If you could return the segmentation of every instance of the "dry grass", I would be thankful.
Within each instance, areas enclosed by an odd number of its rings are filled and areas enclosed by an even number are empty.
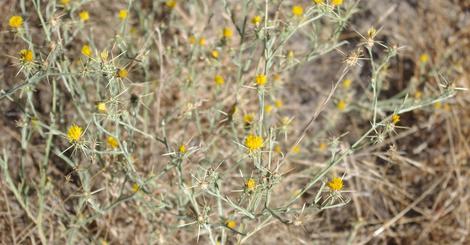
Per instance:
[[[172,10],[163,1],[71,1],[65,8],[55,1],[8,0],[0,4],[3,13],[0,40],[4,58],[0,60],[0,174],[0,239],[3,244],[217,244],[469,244],[470,228],[469,208],[470,116],[468,93],[470,62],[470,5],[466,0],[380,1],[345,1],[340,8],[316,6],[309,1],[179,1]],[[264,137],[263,151],[247,152],[245,140],[250,133]],[[74,122],[85,130],[76,143],[67,138],[67,131]],[[16,31],[7,25],[11,15],[22,15],[25,21],[24,28]],[[344,189],[335,192],[327,183],[335,176],[344,178]],[[372,26],[378,30],[373,49],[367,50],[367,34]],[[33,49],[34,62],[20,61],[18,53],[22,49]],[[270,20],[254,27],[250,18],[256,14],[265,17],[267,12]],[[304,5],[304,17],[291,16],[293,3]],[[255,85],[255,76],[267,73],[267,83],[264,87]],[[82,45],[88,43],[93,52],[91,60],[81,53]],[[78,12],[85,9],[90,12],[90,21],[79,21]],[[129,9],[129,17],[123,22],[116,17],[120,9]],[[222,39],[222,27],[231,27],[234,37]],[[218,87],[213,81],[215,75],[221,75],[226,82]],[[129,77],[119,77],[116,72],[123,67],[129,71]],[[116,138],[118,145],[114,148],[106,141],[109,136]],[[246,113],[254,116],[251,125],[243,121]],[[106,102],[106,111],[98,111],[98,102]],[[252,190],[245,182],[250,178],[256,181]],[[352,59],[359,47],[362,51],[357,61]],[[398,123],[390,122],[395,114],[401,115]],[[344,85],[344,78],[352,81],[350,88]],[[107,59],[100,54],[104,49],[110,54]],[[219,52],[219,58],[212,57],[213,49]],[[289,34],[299,26],[303,26],[293,36]],[[206,39],[206,45],[198,44],[201,37]]]

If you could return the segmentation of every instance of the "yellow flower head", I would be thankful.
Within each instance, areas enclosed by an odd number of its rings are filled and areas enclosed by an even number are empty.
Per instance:
[[[33,56],[33,52],[31,50],[23,49],[19,52],[20,56],[20,59],[25,62],[32,62],[34,58]]]
[[[245,145],[248,149],[250,152],[259,150],[260,149],[263,147],[264,142],[262,137],[255,135],[251,134],[247,136],[245,140]]]
[[[60,0],[60,3],[63,5],[68,5],[70,2],[70,0]]]
[[[119,145],[119,144],[116,138],[115,138],[111,136],[110,135],[107,139],[107,143],[110,148],[114,149],[118,147]]]
[[[272,112],[273,108],[273,106],[268,104],[266,106],[265,104],[264,111],[268,114],[270,114]]]
[[[283,104],[282,100],[281,100],[278,99],[274,101],[274,104],[276,108],[280,108],[284,105]]]
[[[223,29],[223,37],[227,39],[231,38],[233,36],[233,32],[231,28],[227,27],[226,27],[224,28]]]
[[[81,51],[82,54],[88,57],[90,57],[92,55],[92,51],[89,45],[83,45]]]
[[[218,86],[219,84],[219,86],[224,84],[225,80],[224,79],[221,75],[217,75],[214,77],[214,81]]]
[[[344,111],[346,109],[347,105],[345,101],[344,100],[340,100],[337,104],[337,109],[341,111]]]
[[[235,229],[237,225],[236,221],[232,220],[227,220],[225,224],[228,228],[233,229]]]
[[[420,62],[424,64],[428,62],[429,60],[429,55],[427,54],[422,54],[419,58]]]
[[[83,129],[79,126],[75,124],[71,124],[73,125],[68,129],[67,136],[68,140],[69,138],[69,142],[74,143],[78,142],[81,138],[83,133]]]
[[[169,8],[175,8],[176,6],[176,1],[174,0],[170,0],[166,1],[165,5]]]
[[[199,40],[199,42],[198,42],[200,46],[205,46],[206,44],[206,39],[203,37],[202,36]]]
[[[189,36],[188,41],[191,45],[194,45],[196,42],[196,37],[194,35],[190,35],[192,36]]]
[[[314,3],[319,4],[323,4],[324,2],[324,0],[313,0]]]
[[[291,151],[293,154],[297,154],[300,153],[301,149],[302,148],[298,145],[294,145],[296,146],[292,147]]]
[[[90,16],[89,17],[89,12],[87,11],[83,11],[79,12],[79,17],[81,21],[85,22],[89,20]]]
[[[252,178],[250,178],[246,180],[245,184],[245,188],[250,191],[254,191],[254,190],[256,186],[256,181]]]
[[[298,5],[294,5],[292,8],[292,14],[295,16],[302,16],[304,11],[302,6]]]
[[[327,184],[330,189],[334,191],[338,191],[342,190],[343,186],[343,181],[342,179],[338,177],[334,177],[331,181],[327,183]]]
[[[274,151],[279,154],[282,153],[282,148],[279,144],[274,147]]]
[[[136,183],[135,182],[132,186],[132,191],[135,193],[139,191],[140,190],[140,186]]]
[[[180,152],[178,153],[185,154],[187,151],[186,146],[183,144],[182,143],[179,147],[178,151]]]
[[[439,102],[434,103],[434,108],[435,110],[439,110],[442,109],[442,102],[438,101]]]
[[[9,22],[9,26],[12,28],[18,28],[22,26],[23,22],[23,18],[20,16],[12,16],[11,18],[10,16]]]
[[[266,84],[267,80],[267,79],[266,75],[262,74],[259,74],[257,75],[255,80],[257,85],[260,86],[264,86]]]
[[[105,113],[107,110],[106,104],[103,102],[99,102],[96,106],[97,110],[102,113]]]
[[[393,114],[391,119],[393,124],[397,124],[400,120],[400,116],[396,114]]]
[[[334,6],[339,6],[343,4],[343,0],[331,0],[331,4]]]
[[[319,149],[319,151],[323,152],[327,149],[328,145],[326,143],[322,142],[323,143],[320,143],[318,147]]]
[[[128,71],[124,68],[122,68],[118,70],[117,75],[119,78],[127,78],[128,76]]]
[[[254,120],[254,115],[250,113],[251,114],[246,114],[243,116],[243,120],[245,124],[252,124]]]
[[[253,25],[254,25],[258,26],[261,22],[262,21],[262,17],[257,15],[253,17],[252,17],[251,21]]]
[[[118,14],[118,18],[122,21],[125,21],[123,20],[127,19],[128,15],[128,10],[124,9],[123,9],[121,10],[120,10]]]
[[[342,83],[342,85],[343,89],[347,90],[351,87],[352,81],[351,79],[345,79]]]
[[[211,55],[214,59],[218,59],[219,55],[219,52],[217,50],[213,50],[211,53]]]

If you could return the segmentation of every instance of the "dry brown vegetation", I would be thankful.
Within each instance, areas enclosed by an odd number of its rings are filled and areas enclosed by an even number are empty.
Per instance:
[[[0,241],[4,244],[195,244],[470,244],[470,117],[468,89],[470,81],[470,2],[466,0],[381,0],[359,1],[347,0],[337,9],[321,9],[310,1],[269,1],[269,9],[265,10],[265,1],[224,0],[180,1],[172,9],[163,1],[138,0],[100,1],[71,0],[68,7],[61,6],[59,1],[8,0],[0,2],[1,20],[0,103]],[[284,30],[303,22],[291,15],[292,4],[300,4],[314,14],[327,14],[283,42]],[[245,138],[251,133],[264,136],[263,152],[247,153]],[[11,29],[8,22],[12,15],[22,15],[27,25],[23,34]],[[253,27],[249,19],[255,15],[265,16],[266,10],[274,28]],[[72,142],[66,132],[74,122],[86,131],[78,142]],[[280,48],[271,65],[266,60],[270,37],[278,37],[273,43]],[[33,65],[18,59],[18,51],[27,48],[35,50]],[[325,186],[331,179],[340,176],[344,179],[344,188],[339,192]],[[377,29],[374,47],[369,54],[365,42],[371,26]],[[267,74],[266,90],[254,84],[255,76],[261,73]],[[380,81],[380,93],[374,110],[375,93],[371,87],[372,76]],[[328,14],[351,10],[351,16],[342,22]],[[360,47],[362,51],[359,60],[351,65],[345,62]],[[120,9],[129,9],[129,16],[123,24],[116,16]],[[88,42],[92,48],[92,58],[83,57],[82,46]],[[220,30],[228,25],[234,36],[224,41]],[[90,20],[84,23],[77,16],[80,10],[90,11]],[[106,142],[112,134],[120,142],[115,149]],[[218,87],[213,81],[216,73],[224,77],[225,83]],[[115,72],[122,67],[129,71],[129,76],[120,78]],[[105,101],[108,109],[99,112],[95,105]],[[254,114],[254,123],[247,125],[245,114]],[[252,191],[247,186],[248,177],[257,181]],[[391,116],[399,113],[399,123],[390,123]],[[337,104],[344,100],[348,107],[343,112]],[[352,80],[351,87],[343,86],[345,78]],[[205,37],[206,45],[198,45],[200,37]],[[99,54],[104,50],[110,53],[107,59]],[[212,57],[212,50],[218,50],[219,58]],[[234,229],[226,222],[236,221]],[[42,25],[38,12],[46,19]],[[376,68],[385,59],[383,69]]]

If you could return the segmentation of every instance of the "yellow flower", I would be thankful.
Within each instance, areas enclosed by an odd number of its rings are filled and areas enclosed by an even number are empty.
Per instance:
[[[267,80],[267,79],[266,75],[262,74],[258,74],[256,77],[256,84],[260,86],[264,86],[266,84]]]
[[[318,147],[320,152],[324,152],[327,148],[329,146],[325,143],[324,142],[320,143]]]
[[[343,4],[343,0],[332,0],[331,3],[333,6],[339,6]]]
[[[10,27],[15,28],[20,28],[18,27],[22,26],[23,22],[23,18],[20,16],[12,16],[11,18],[10,16],[9,23]]]
[[[297,146],[292,147],[291,151],[293,154],[297,154],[300,153],[301,149],[299,145],[295,145]]]
[[[252,178],[248,178],[250,179],[246,180],[245,184],[245,188],[250,191],[254,191],[254,190],[256,186],[256,181]]]
[[[254,115],[250,113],[251,114],[246,114],[243,116],[243,120],[245,124],[252,124],[254,120]]]
[[[107,143],[110,148],[114,149],[118,147],[119,145],[119,144],[116,138],[115,138],[111,136],[110,135],[107,139]]]
[[[343,186],[343,181],[342,179],[338,177],[334,177],[331,181],[327,183],[328,187],[334,191],[338,191],[342,190]]]
[[[341,111],[344,111],[346,109],[347,105],[345,101],[344,100],[340,100],[337,104],[337,109]]]
[[[345,79],[342,83],[342,85],[343,89],[347,90],[351,87],[352,81],[351,79]]]
[[[119,78],[127,78],[128,76],[128,71],[124,68],[122,68],[118,70],[117,75]]]
[[[70,0],[62,0],[59,2],[63,5],[68,5],[70,2]]]
[[[252,17],[251,21],[253,25],[254,25],[258,26],[261,22],[262,21],[262,17],[257,15],[257,16]]]
[[[174,0],[170,0],[166,1],[165,5],[169,8],[175,8],[176,4],[176,1]]]
[[[422,92],[420,91],[416,91],[414,95],[414,96],[416,100],[420,100],[422,96]]]
[[[283,104],[282,100],[278,100],[280,99],[274,101],[275,108],[276,106],[276,108],[280,108],[284,105]]]
[[[214,77],[214,81],[218,86],[219,84],[219,86],[224,84],[225,80],[224,79],[221,75],[217,75]]]
[[[434,109],[439,110],[442,108],[442,103],[439,101],[434,104]]]
[[[179,147],[178,151],[180,152],[178,153],[185,154],[187,151],[186,146],[183,144],[182,143]]]
[[[233,36],[233,32],[231,28],[227,27],[226,27],[224,28],[223,29],[223,37],[227,39],[231,38]]]
[[[99,102],[96,106],[97,110],[102,113],[105,113],[107,110],[106,104],[103,102]]]
[[[71,124],[73,125],[68,129],[67,136],[69,140],[69,142],[74,143],[78,142],[82,136],[83,132],[83,129],[79,126],[75,124]]]
[[[89,16],[89,12],[87,11],[81,11],[79,14],[79,16],[80,20],[84,22],[88,21],[90,17]]]
[[[140,190],[140,186],[136,183],[135,182],[132,186],[132,191],[135,193],[139,191]]]
[[[313,0],[314,3],[319,4],[323,4],[324,2],[324,0]]]
[[[248,149],[250,152],[255,151],[256,151],[262,148],[264,143],[262,138],[263,137],[251,134],[247,136],[245,140],[245,145]]]
[[[211,56],[215,59],[217,59],[219,56],[219,52],[216,50],[214,50],[211,52]]]
[[[20,56],[20,59],[25,62],[32,62],[34,58],[33,56],[33,52],[31,50],[23,49],[19,52]]]
[[[430,58],[428,54],[422,54],[419,58],[420,62],[424,64],[428,62]]]
[[[121,9],[123,10],[120,10],[118,14],[118,18],[123,21],[128,17],[128,11],[125,9]]]
[[[92,51],[89,45],[83,45],[81,51],[82,54],[88,57],[90,57],[92,55]]]
[[[397,124],[400,120],[400,116],[396,114],[393,114],[391,119],[393,124]]]
[[[232,220],[227,220],[225,224],[226,224],[227,227],[231,229],[235,229],[237,225],[236,221]]]
[[[280,145],[276,145],[274,148],[274,151],[279,154],[282,153],[282,149]]]
[[[202,36],[199,40],[199,45],[201,46],[205,46],[206,44],[206,39],[203,37]]]
[[[270,114],[272,112],[273,106],[268,104],[269,105],[265,105],[264,110],[267,114]]]
[[[294,5],[292,8],[292,12],[294,16],[302,16],[304,11],[302,6],[298,5]]]
[[[190,35],[192,36],[189,36],[188,41],[191,45],[194,45],[196,42],[196,37],[194,35]]]

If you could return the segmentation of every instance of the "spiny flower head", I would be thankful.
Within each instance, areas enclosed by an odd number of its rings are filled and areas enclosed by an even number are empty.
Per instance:
[[[245,124],[252,124],[254,120],[254,115],[250,113],[249,114],[245,114],[243,117],[243,120]]]
[[[351,87],[352,81],[351,79],[345,79],[342,83],[342,85],[343,89],[347,90]]]
[[[87,11],[83,11],[79,12],[79,17],[81,21],[85,22],[89,20],[90,16],[89,17],[89,12]]]
[[[125,21],[123,20],[127,19],[128,15],[128,10],[124,9],[123,9],[121,10],[120,10],[118,14],[118,18],[122,21]]]
[[[179,153],[184,154],[187,152],[186,146],[183,144],[181,144],[178,149]]]
[[[424,64],[428,62],[429,60],[429,55],[427,54],[422,54],[419,58],[420,62]]]
[[[128,77],[128,73],[127,69],[123,68],[122,68],[118,70],[117,75],[119,78],[126,78]]]
[[[344,100],[340,100],[337,104],[337,106],[336,106],[338,110],[343,111],[346,109],[347,105],[345,101]]]
[[[270,114],[272,112],[273,108],[273,106],[269,104],[268,104],[264,106],[264,111],[268,114]]]
[[[400,116],[396,114],[393,114],[391,119],[393,124],[397,124],[400,120]]]
[[[214,77],[214,81],[218,86],[219,84],[219,86],[224,84],[225,80],[224,79],[221,75],[217,75]]]
[[[225,223],[226,227],[227,227],[231,229],[235,229],[237,225],[237,224],[235,220],[227,220]]]
[[[136,193],[140,190],[140,186],[136,183],[135,182],[132,186],[132,190],[135,194]]]
[[[12,16],[11,18],[10,16],[9,22],[9,26],[12,28],[18,28],[22,26],[23,22],[23,18],[20,16]]]
[[[324,2],[324,0],[313,0],[314,3],[319,4],[323,4]]]
[[[302,148],[298,145],[296,145],[292,147],[291,151],[293,154],[297,154],[300,153],[301,149]]]
[[[206,44],[206,39],[203,37],[202,36],[199,40],[198,44],[201,46],[205,46]]]
[[[175,8],[176,6],[176,1],[174,0],[169,0],[165,2],[166,7],[171,8]]]
[[[63,5],[68,5],[70,2],[70,0],[60,0],[60,3]]]
[[[107,110],[106,104],[103,102],[99,102],[96,106],[97,110],[102,113],[105,113]]]
[[[231,38],[233,36],[233,32],[231,28],[227,27],[226,27],[224,28],[223,29],[223,37],[227,39]]]
[[[219,52],[218,51],[214,49],[215,50],[211,51],[211,55],[214,59],[218,59],[219,55]]]
[[[282,100],[278,99],[274,101],[274,104],[276,108],[280,108],[284,105],[283,104]]]
[[[86,44],[82,46],[81,53],[86,56],[89,57],[92,55],[92,51],[89,45]]]
[[[304,11],[302,6],[300,5],[294,5],[292,8],[292,14],[295,16],[302,16]]]
[[[247,136],[245,140],[245,145],[248,149],[251,152],[256,151],[262,148],[264,143],[263,137],[251,134]]]
[[[69,138],[69,142],[74,143],[78,142],[81,138],[83,133],[83,129],[79,126],[75,124],[71,124],[73,125],[68,129],[67,136],[68,140]]]
[[[343,4],[343,0],[331,0],[331,4],[334,6],[339,6]]]
[[[116,138],[115,138],[111,136],[110,135],[107,139],[107,143],[110,148],[115,149],[119,146],[119,144]]]
[[[336,177],[334,177],[331,181],[327,183],[327,184],[330,189],[334,191],[338,191],[342,190],[343,186],[343,182],[342,178]]]
[[[19,53],[20,55],[20,59],[24,62],[32,62],[34,58],[33,56],[33,52],[30,50],[26,49],[22,49],[22,51],[21,49]]]
[[[254,190],[256,186],[256,181],[252,178],[250,178],[246,180],[245,184],[245,188],[249,191],[254,191]]]
[[[257,85],[260,86],[264,86],[266,84],[267,80],[267,78],[265,74],[259,74],[257,75],[255,80]]]
[[[251,21],[253,25],[257,26],[261,23],[262,19],[262,17],[258,15],[257,15],[253,17],[252,17]]]

